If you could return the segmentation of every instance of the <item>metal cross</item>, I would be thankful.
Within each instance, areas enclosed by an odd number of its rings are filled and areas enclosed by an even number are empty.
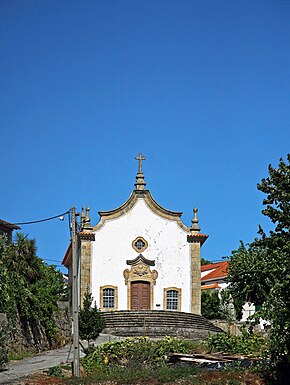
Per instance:
[[[138,157],[135,157],[135,159],[139,161],[138,172],[138,173],[142,173],[142,161],[147,159],[146,158],[144,155],[143,157],[141,153],[139,153]]]

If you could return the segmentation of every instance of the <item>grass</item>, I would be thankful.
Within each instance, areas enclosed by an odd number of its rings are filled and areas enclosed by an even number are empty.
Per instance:
[[[114,367],[97,372],[90,376],[78,378],[68,378],[64,379],[58,384],[75,385],[94,385],[98,384],[109,385],[160,385],[164,384],[169,385],[244,385],[267,385],[262,375],[246,370],[214,370],[216,371],[192,367],[170,367],[148,368],[137,368],[133,369],[119,368]]]
[[[17,360],[21,360],[28,357],[32,357],[34,354],[30,351],[26,350],[22,350],[18,352],[14,352],[12,351],[8,353],[8,357],[9,361]]]
[[[92,375],[78,379],[77,378],[71,379],[67,379],[67,384],[80,385],[87,384],[87,385],[105,381],[112,381],[119,384],[125,384],[144,383],[161,384],[171,382],[186,377],[187,379],[194,378],[201,370],[195,367],[170,367],[165,365],[163,366],[152,368],[154,367],[133,367],[129,369],[120,367],[111,367],[99,369]]]

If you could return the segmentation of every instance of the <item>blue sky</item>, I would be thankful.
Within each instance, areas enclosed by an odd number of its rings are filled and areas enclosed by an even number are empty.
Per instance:
[[[68,210],[72,206],[90,206],[93,225],[98,222],[98,211],[114,209],[126,200],[134,187],[137,164],[134,158],[141,151],[147,158],[143,167],[147,186],[158,203],[171,210],[183,211],[183,223],[190,225],[193,207],[198,207],[201,228],[209,237],[202,250],[202,257],[217,261],[239,246],[239,239],[249,243],[255,236],[259,222],[268,230],[271,226],[261,213],[263,195],[255,186],[267,173],[268,163],[275,164],[290,151],[290,0],[253,0],[249,1],[189,0],[98,1],[80,0],[2,0],[0,4],[0,99],[0,114],[2,175],[0,187],[0,218],[10,222],[24,222],[53,216]],[[37,240],[39,256],[48,262],[59,265],[69,242],[68,222],[56,220],[22,227],[23,232]]]

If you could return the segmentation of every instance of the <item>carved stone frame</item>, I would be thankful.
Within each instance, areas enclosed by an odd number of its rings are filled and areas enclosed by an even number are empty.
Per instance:
[[[131,311],[131,282],[140,281],[150,282],[150,309],[153,309],[154,303],[154,285],[156,284],[156,280],[158,276],[157,270],[151,270],[149,265],[145,263],[143,258],[136,258],[130,269],[124,269],[123,275],[125,279],[125,283],[127,286],[127,309]],[[127,261],[127,265],[130,261]]]
[[[132,247],[135,251],[141,253],[139,252],[143,252],[148,246],[148,243],[143,237],[139,236],[135,239],[134,240],[131,245],[132,245]],[[138,249],[135,245],[135,243],[139,240],[140,240],[144,243],[144,247],[143,245],[142,249]]]

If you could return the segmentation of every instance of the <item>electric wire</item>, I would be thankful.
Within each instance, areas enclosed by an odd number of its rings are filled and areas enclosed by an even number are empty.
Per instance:
[[[13,224],[17,225],[25,225],[38,223],[47,221],[58,218],[67,214],[69,214],[70,211],[69,210],[65,212],[52,217],[47,218],[38,220],[31,221],[25,222],[19,222]]]

